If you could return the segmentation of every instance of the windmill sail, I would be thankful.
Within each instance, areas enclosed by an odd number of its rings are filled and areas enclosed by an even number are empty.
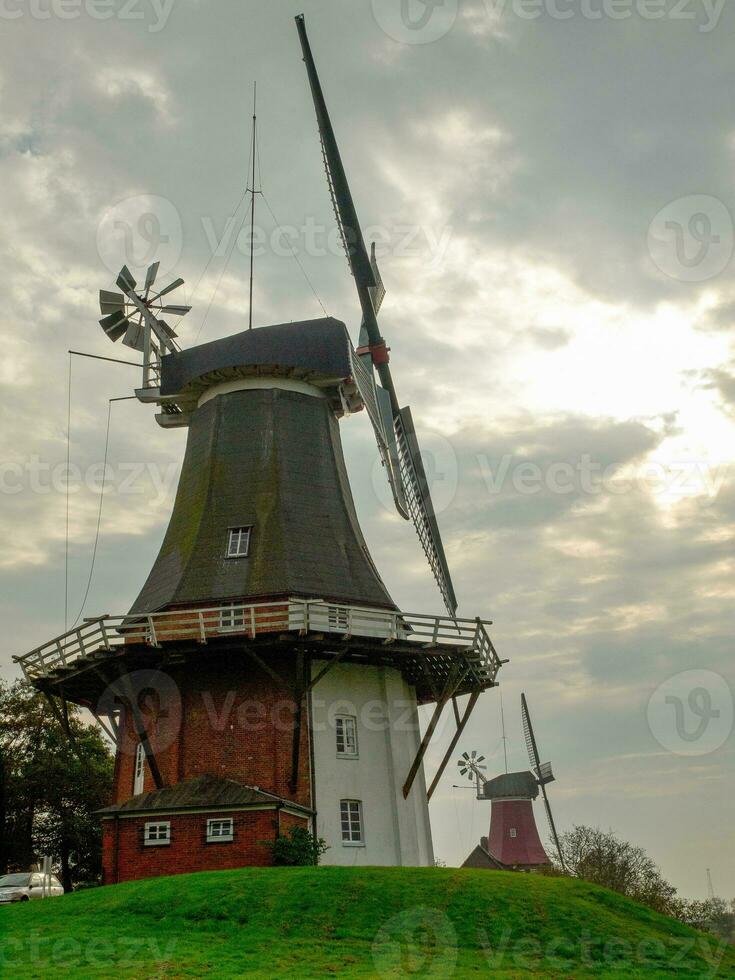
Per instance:
[[[537,744],[531,721],[525,693],[521,693],[521,700],[523,730],[529,757],[533,772],[541,788],[549,829],[563,870],[565,866],[562,851],[546,790],[546,784],[555,780],[550,762],[541,763]]]
[[[338,225],[357,290],[362,313],[360,359],[371,377],[374,369],[380,383],[368,383],[361,373],[357,385],[366,389],[374,404],[366,403],[398,512],[404,517],[412,520],[450,615],[456,615],[457,603],[409,408],[400,406],[390,371],[388,349],[380,331],[377,318],[385,293],[373,246],[369,257],[308,40],[303,15],[299,15],[296,20],[317,118],[328,185]]]

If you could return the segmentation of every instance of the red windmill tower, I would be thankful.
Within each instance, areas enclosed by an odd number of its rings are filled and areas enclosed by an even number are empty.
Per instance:
[[[100,615],[18,659],[28,679],[47,696],[64,723],[68,701],[91,710],[117,744],[114,799],[103,815],[105,881],[271,862],[270,842],[290,827],[310,827],[330,845],[325,860],[332,864],[427,865],[434,863],[427,803],[483,690],[493,687],[501,664],[482,620],[460,618],[409,407],[399,403],[378,318],[384,292],[374,257],[366,249],[301,17],[296,19],[317,117],[331,196],[357,291],[361,313],[360,342],[355,350],[345,324],[333,318],[266,326],[182,351],[163,315],[184,315],[189,308],[168,305],[165,298],[182,280],[156,292],[157,264],[149,269],[141,288],[127,267],[119,274],[116,292],[101,293],[104,333],[141,353],[144,362],[140,401],[158,406],[161,427],[188,427],[187,447],[173,512],[159,555],[136,601],[125,615]],[[447,615],[410,615],[398,609],[375,568],[358,523],[341,446],[340,419],[366,408],[398,512],[415,526],[447,608]],[[427,792],[422,762],[441,714],[453,701],[458,729]],[[434,705],[422,738],[417,707]],[[460,695],[470,695],[462,713],[456,703]]]
[[[533,803],[541,791],[551,835],[563,868],[563,858],[545,786],[555,779],[550,762],[541,763],[525,695],[521,694],[521,702],[524,733],[532,770],[502,774],[489,780],[484,775],[483,756],[477,756],[476,752],[464,753],[458,763],[462,775],[466,775],[476,783],[478,800],[491,801],[491,822],[488,836],[483,838],[464,863],[463,867],[528,871],[551,864],[542,844],[534,816]]]

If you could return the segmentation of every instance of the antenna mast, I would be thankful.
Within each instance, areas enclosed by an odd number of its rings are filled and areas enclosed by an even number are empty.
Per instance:
[[[249,329],[252,330],[253,314],[253,289],[254,267],[254,235],[255,213],[255,195],[257,132],[257,82],[254,82],[253,95],[252,138],[252,145],[251,149],[252,161],[251,184],[250,190],[251,194],[251,226],[250,249],[250,271],[249,294]]]

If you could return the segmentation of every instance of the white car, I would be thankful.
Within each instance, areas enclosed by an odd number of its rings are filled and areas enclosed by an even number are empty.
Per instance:
[[[53,875],[47,875],[44,889],[44,875],[38,872],[9,874],[0,877],[0,904],[41,899],[45,897],[57,897],[64,894],[64,889],[57,877]]]

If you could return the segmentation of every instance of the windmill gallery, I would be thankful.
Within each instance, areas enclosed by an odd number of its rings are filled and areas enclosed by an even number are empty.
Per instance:
[[[184,317],[190,308],[170,301],[182,279],[159,289],[155,262],[140,285],[126,266],[117,278],[117,290],[100,292],[103,332],[142,355],[143,380],[135,393],[140,402],[157,406],[160,427],[188,429],[187,447],[170,522],[157,558],[133,606],[124,614],[96,616],[17,659],[30,683],[47,696],[63,725],[71,702],[90,711],[117,746],[112,804],[102,811],[104,880],[107,884],[165,874],[271,863],[270,841],[296,827],[305,827],[328,842],[325,864],[432,865],[434,861],[428,803],[455,752],[480,696],[495,687],[502,664],[482,618],[460,618],[410,409],[400,403],[378,318],[384,292],[373,249],[366,248],[302,18],[296,24],[316,114],[331,198],[359,300],[362,324],[355,347],[344,323],[331,317],[250,328],[213,342],[182,350],[165,316]],[[396,606],[380,577],[359,527],[341,444],[340,420],[364,409],[370,418],[397,512],[413,522],[447,610],[441,615],[405,613]],[[528,809],[552,776],[535,755],[534,771],[485,780],[474,755],[469,768],[480,798],[493,800],[493,826],[484,866],[532,868],[548,862]],[[455,726],[447,750],[429,780],[424,773],[425,757],[445,710]],[[501,816],[514,797],[512,808],[534,842],[524,853],[509,843],[519,831]],[[418,724],[418,706],[430,707],[423,736]]]

